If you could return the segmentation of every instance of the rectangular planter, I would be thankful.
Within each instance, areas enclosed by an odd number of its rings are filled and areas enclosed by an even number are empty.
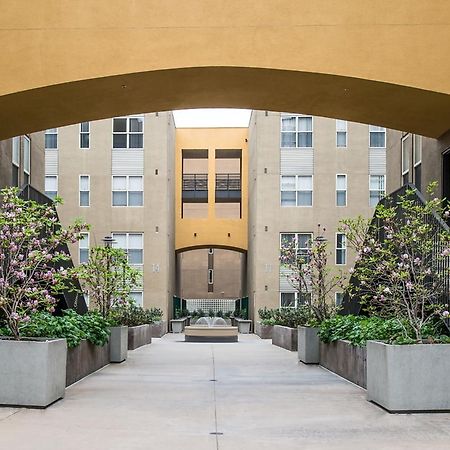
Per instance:
[[[69,348],[67,352],[66,387],[70,385],[105,366],[109,364],[110,360],[109,353],[110,351],[108,343],[103,346],[98,346],[91,343],[86,340],[82,340],[78,346],[73,348]]]
[[[145,324],[138,326],[132,327],[128,327],[128,350],[133,350],[140,347],[151,343],[151,334],[150,325]]]
[[[320,341],[318,335],[319,328],[316,328],[300,326],[298,328],[298,360],[306,364],[318,364],[320,360]]]
[[[167,321],[161,321],[151,324],[151,337],[154,338],[160,338],[166,334],[167,332]]]
[[[272,340],[272,344],[283,348],[292,351],[297,351],[298,332],[297,328],[293,328],[277,325],[276,324],[273,328]]]
[[[273,326],[269,325],[265,325],[261,324],[262,323],[258,321],[256,322],[255,323],[255,334],[256,334],[262,339],[272,339],[273,330]]]
[[[374,341],[367,341],[367,398],[391,412],[450,411],[450,344],[427,344],[405,345],[392,345]]]
[[[67,344],[65,339],[39,340],[28,340],[16,341],[8,339],[0,339],[0,405],[22,406],[44,408],[63,397],[65,393],[66,377]]]
[[[320,342],[320,365],[350,381],[364,388],[367,386],[367,350],[365,346],[359,347],[352,345],[349,341],[340,340],[336,342],[328,343]]]
[[[119,326],[117,327],[111,327],[110,329],[111,333],[109,342],[110,344],[110,362],[116,363],[120,363],[127,359],[128,343],[128,326]]]
[[[251,330],[251,326],[252,322],[251,320],[242,319],[240,318],[236,318],[235,320],[238,328],[238,332],[242,334],[250,334]]]
[[[172,319],[171,322],[170,320],[172,333],[182,333],[184,330],[186,322],[186,318],[181,318],[179,319]]]

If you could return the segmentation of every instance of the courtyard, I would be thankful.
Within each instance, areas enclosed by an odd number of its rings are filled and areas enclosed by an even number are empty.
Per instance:
[[[272,345],[254,335],[240,335],[238,344],[185,343],[183,334],[168,334],[148,345],[131,352],[123,364],[112,364],[67,388],[65,398],[44,410],[0,408],[0,448],[13,448],[17,450],[90,449],[212,449],[361,449],[448,449],[450,437],[450,414],[420,414],[392,415],[365,400],[365,391],[318,366],[309,366],[297,363],[297,354]]]

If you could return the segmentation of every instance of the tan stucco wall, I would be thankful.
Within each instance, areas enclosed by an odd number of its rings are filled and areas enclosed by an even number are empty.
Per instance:
[[[174,121],[171,113],[145,114],[144,132],[144,207],[112,207],[111,168],[112,133],[112,119],[91,122],[90,137],[91,141],[90,150],[79,150],[79,129],[78,125],[58,129],[59,172],[58,185],[58,193],[63,199],[65,203],[57,209],[63,224],[67,224],[76,217],[81,217],[93,226],[90,232],[90,246],[103,245],[102,238],[113,232],[144,232],[144,307],[162,307],[166,317],[174,290],[175,265],[174,256],[174,170]],[[90,207],[79,207],[79,175],[90,175]],[[78,244],[70,248],[74,262],[78,263]],[[160,271],[153,270],[158,266]]]
[[[248,288],[251,305],[256,319],[258,309],[265,306],[272,308],[280,306],[279,287],[279,263],[280,233],[299,232],[309,232],[317,234],[318,224],[327,229],[323,236],[329,241],[329,261],[334,267],[335,256],[336,234],[340,219],[361,215],[371,217],[374,209],[369,206],[369,182],[368,161],[369,135],[368,126],[355,123],[348,123],[348,145],[346,149],[336,148],[336,126],[334,120],[318,117],[313,118],[314,144],[313,207],[280,207],[280,113],[254,111],[250,120],[249,141],[249,192],[250,198],[248,270]],[[335,207],[335,176],[342,173],[347,175],[347,207]],[[347,265],[339,266],[345,273],[352,265],[354,256],[349,249],[347,255]]]
[[[447,57],[450,41],[449,0],[395,0],[299,1],[281,0],[219,0],[212,2],[193,0],[140,1],[114,0],[79,1],[59,0],[12,1],[1,0],[0,43],[4,63],[0,76],[0,139],[42,129],[130,113],[210,106],[239,107],[308,113],[382,125],[436,137],[448,131],[450,120],[450,61]]]

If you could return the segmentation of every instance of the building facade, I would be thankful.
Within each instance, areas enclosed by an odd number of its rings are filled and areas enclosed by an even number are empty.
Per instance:
[[[339,221],[344,218],[362,216],[371,217],[377,202],[385,193],[386,163],[386,132],[384,128],[313,116],[283,114],[271,112],[254,111],[250,120],[249,135],[249,235],[248,268],[248,292],[255,312],[262,307],[295,306],[303,301],[287,279],[288,273],[279,263],[280,249],[283,242],[296,239],[299,252],[307,250],[308,242],[320,232],[328,240],[330,253],[329,260],[337,271],[347,272],[355,258],[347,249],[345,236],[338,231]],[[343,293],[335,292],[335,299],[339,304]]]
[[[172,315],[172,296],[188,299],[192,307],[219,305],[216,309],[225,309],[238,298],[249,297],[250,316],[255,317],[260,307],[296,306],[303,301],[289,283],[285,269],[279,265],[280,247],[283,242],[296,239],[300,251],[305,250],[320,228],[325,228],[324,237],[328,240],[333,266],[345,273],[352,264],[354,256],[348,251],[345,236],[338,231],[339,220],[360,215],[370,217],[378,200],[385,194],[386,168],[386,132],[383,128],[318,117],[259,111],[253,111],[249,128],[176,129],[171,112],[114,118],[45,131],[45,174],[47,195],[63,197],[64,203],[57,208],[63,223],[81,217],[93,226],[71,250],[75,263],[86,261],[90,247],[102,244],[102,238],[112,235],[115,245],[127,250],[129,262],[143,271],[143,285],[132,294],[137,303],[147,307],[160,307],[168,318]],[[342,293],[336,292],[336,302],[340,301]]]

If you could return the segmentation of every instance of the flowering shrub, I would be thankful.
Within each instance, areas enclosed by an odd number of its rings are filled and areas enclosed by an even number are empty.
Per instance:
[[[53,206],[19,198],[17,188],[8,188],[1,191],[0,218],[0,309],[3,313],[4,319],[13,337],[19,340],[21,326],[29,321],[31,314],[41,310],[53,312],[57,301],[56,296],[70,285],[71,273],[62,267],[64,261],[70,260],[70,256],[60,249],[66,244],[76,242],[81,231],[87,229],[87,225],[79,221],[67,228],[63,228],[58,221],[56,210]]]
[[[291,241],[283,242],[281,247],[280,258],[281,265],[288,269],[287,278],[289,282],[298,292],[301,299],[310,310],[313,316],[318,323],[334,315],[337,311],[334,300],[333,294],[337,287],[342,288],[345,277],[341,270],[334,274],[328,264],[328,257],[331,253],[328,250],[328,243],[320,233],[315,239],[311,240],[308,244],[308,250],[301,252],[298,249],[298,245],[295,239]]]
[[[98,309],[104,318],[108,318],[112,307],[126,306],[130,299],[130,292],[139,285],[142,276],[140,271],[131,267],[128,261],[127,256],[123,249],[99,246],[91,248],[88,262],[79,265],[76,270],[78,276],[83,289],[89,293],[91,301]]]
[[[412,330],[416,340],[422,340],[424,326],[439,317],[448,317],[448,305],[442,303],[448,276],[448,260],[450,253],[450,232],[444,226],[438,226],[439,217],[450,215],[443,207],[443,202],[436,198],[423,204],[417,201],[414,190],[408,189],[395,204],[391,201],[377,206],[375,213],[375,220],[371,221],[361,218],[344,220],[339,230],[346,233],[349,246],[357,250],[356,266],[351,270],[353,282],[347,288],[351,297],[356,298],[363,304],[368,312],[386,318],[396,318],[403,327],[405,339],[409,335],[408,326]],[[431,195],[436,184],[431,184],[428,190]]]

